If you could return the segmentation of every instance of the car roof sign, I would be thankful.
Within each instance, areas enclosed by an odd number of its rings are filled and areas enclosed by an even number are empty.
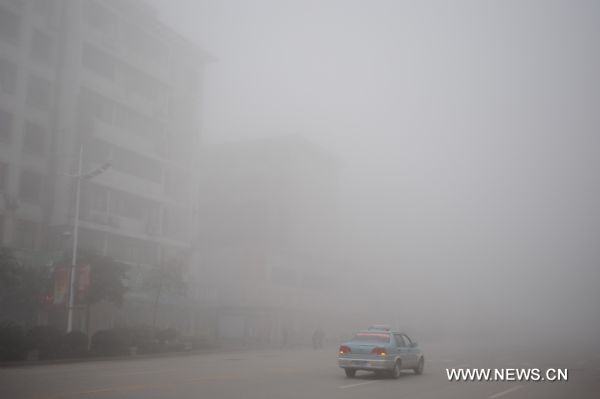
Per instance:
[[[391,331],[391,328],[387,325],[380,324],[376,324],[369,327],[368,330],[372,331],[373,330]]]

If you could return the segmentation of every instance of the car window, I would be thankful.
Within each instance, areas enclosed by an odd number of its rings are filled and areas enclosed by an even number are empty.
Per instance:
[[[408,336],[404,334],[401,336],[403,337],[406,344],[406,346],[411,346],[412,342]]]
[[[402,336],[403,335],[398,334],[394,334],[394,337],[396,341],[397,346],[399,347],[403,347],[407,346]]]
[[[389,343],[390,339],[390,334],[382,333],[368,332],[363,333],[358,333],[353,337],[352,341],[366,343]]]

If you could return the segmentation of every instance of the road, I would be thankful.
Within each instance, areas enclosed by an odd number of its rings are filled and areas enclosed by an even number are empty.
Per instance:
[[[140,359],[101,361],[0,369],[0,397],[8,399],[135,399],[242,398],[246,399],[323,398],[404,398],[408,399],[453,398],[521,399],[526,398],[600,398],[600,353],[593,351],[578,351],[566,350],[560,353],[539,349],[505,347],[492,349],[485,345],[477,349],[466,345],[437,345],[424,345],[427,357],[425,373],[419,377],[407,371],[397,380],[376,377],[367,373],[359,373],[355,379],[346,378],[342,370],[337,367],[335,360],[337,346],[317,351],[309,349],[257,350]],[[445,368],[473,368],[477,367],[508,368],[568,368],[569,378],[567,382],[464,382],[448,381]]]

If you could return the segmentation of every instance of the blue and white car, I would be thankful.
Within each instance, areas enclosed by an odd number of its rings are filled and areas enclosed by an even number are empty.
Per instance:
[[[355,376],[357,370],[363,370],[389,374],[392,378],[398,378],[404,369],[413,370],[415,374],[422,374],[424,369],[424,356],[417,343],[413,341],[404,333],[391,331],[387,328],[372,328],[357,332],[352,339],[341,344],[339,348],[338,365],[345,370],[346,376],[351,378]]]

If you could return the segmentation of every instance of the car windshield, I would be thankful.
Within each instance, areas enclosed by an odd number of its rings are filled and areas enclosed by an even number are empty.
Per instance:
[[[360,332],[353,337],[352,341],[364,343],[388,343],[390,340],[390,334],[385,333],[373,332]]]

